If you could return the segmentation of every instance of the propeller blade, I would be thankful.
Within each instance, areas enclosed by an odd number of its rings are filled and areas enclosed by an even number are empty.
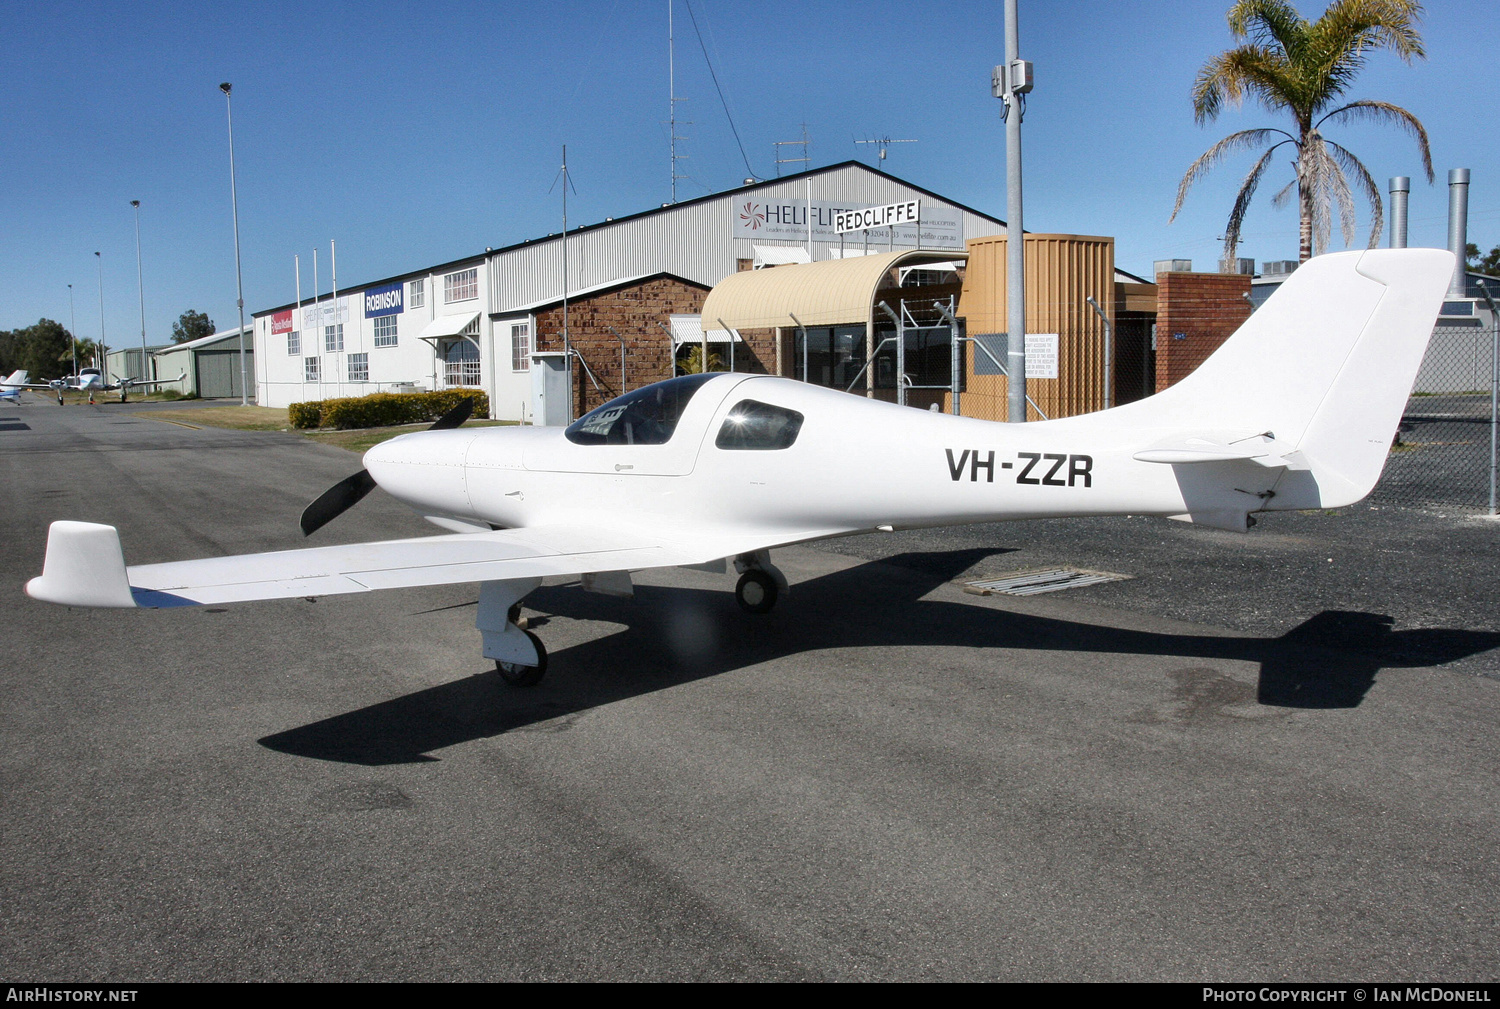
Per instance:
[[[457,428],[463,424],[471,415],[474,408],[472,397],[466,397],[456,406],[446,413],[433,424],[429,430],[445,430]]]
[[[306,508],[301,516],[300,527],[305,537],[309,535],[332,520],[357,503],[377,485],[367,470],[362,470],[332,486]]]

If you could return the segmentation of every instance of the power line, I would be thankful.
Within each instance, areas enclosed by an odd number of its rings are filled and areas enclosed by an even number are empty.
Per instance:
[[[689,0],[683,0],[684,5],[687,9],[712,79],[734,136],[749,176],[754,177],[755,173],[751,168],[744,148],[713,66]]]

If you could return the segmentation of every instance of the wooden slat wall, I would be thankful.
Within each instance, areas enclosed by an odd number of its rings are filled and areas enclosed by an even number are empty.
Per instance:
[[[1103,323],[1086,301],[1091,294],[1113,321],[1115,308],[1113,238],[1093,236],[1032,234],[1025,235],[1027,288],[1026,329],[1030,332],[1059,334],[1059,377],[1054,380],[1031,379],[1027,384],[1028,395],[1049,419],[1100,410],[1103,404]],[[970,255],[958,314],[966,319],[967,335],[1006,332],[1006,237],[994,236],[968,240]],[[1007,378],[997,375],[974,375],[974,360],[983,354],[971,346],[967,353],[967,385],[961,401],[964,416],[995,420],[1008,419]],[[1028,408],[1028,420],[1042,419]]]

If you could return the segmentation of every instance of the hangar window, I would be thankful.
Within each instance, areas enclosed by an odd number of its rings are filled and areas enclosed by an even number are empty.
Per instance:
[[[565,436],[573,443],[586,445],[663,445],[671,438],[687,404],[700,387],[715,377],[712,373],[683,376],[657,383],[618,397],[588,413],[566,429]]]
[[[304,381],[310,383],[315,383],[320,381],[320,358],[316,356],[312,356],[304,358]]]
[[[377,348],[382,347],[392,347],[397,346],[397,315],[377,317],[374,321],[374,344]]]
[[[289,356],[300,356],[301,352],[301,336],[300,331],[293,330],[287,333],[287,351]]]
[[[529,372],[530,350],[529,323],[517,323],[511,325],[512,370],[516,372]]]
[[[369,378],[368,359],[368,353],[358,353],[348,355],[348,382],[367,382]]]
[[[333,325],[324,325],[325,352],[330,353],[342,352],[344,345],[344,323],[340,323]]]
[[[717,436],[715,444],[717,448],[728,450],[776,450],[790,448],[795,441],[804,418],[800,412],[751,400],[744,400],[733,407],[727,416]]]
[[[418,279],[410,281],[410,290],[407,304],[409,308],[422,308],[425,304],[425,278],[423,279]]]
[[[477,284],[477,267],[446,275],[444,279],[445,291],[445,303],[451,303],[474,299],[478,297]]]

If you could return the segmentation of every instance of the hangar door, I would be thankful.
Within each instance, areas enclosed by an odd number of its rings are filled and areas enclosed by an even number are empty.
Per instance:
[[[239,351],[237,346],[225,349],[199,350],[195,355],[198,395],[203,398],[237,398],[241,397]],[[255,374],[252,348],[247,347],[245,365],[249,384],[249,398],[255,398]]]

